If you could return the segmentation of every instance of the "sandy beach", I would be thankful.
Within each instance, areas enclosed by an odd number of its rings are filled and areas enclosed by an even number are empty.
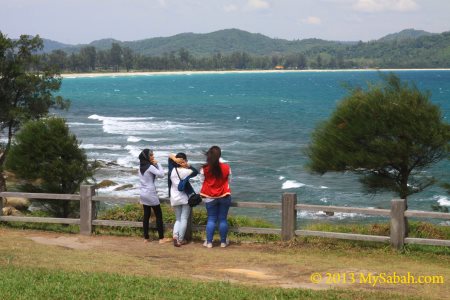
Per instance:
[[[366,71],[368,72],[379,71],[384,72],[407,71],[450,71],[450,69],[446,69],[442,68],[438,69],[369,69],[318,69],[296,70],[237,70],[215,71],[166,71],[132,72],[134,71],[126,72],[116,72],[94,73],[65,73],[61,74],[61,77],[66,78],[74,78],[107,77],[130,76],[144,76],[167,75],[181,75],[204,74],[218,74],[241,73],[291,73],[304,72],[304,73],[311,72],[356,72],[354,71],[362,72]]]

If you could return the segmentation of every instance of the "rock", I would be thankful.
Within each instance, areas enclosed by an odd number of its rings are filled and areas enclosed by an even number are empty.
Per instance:
[[[325,211],[325,214],[328,216],[334,216],[334,212],[330,211]]]
[[[7,197],[5,203],[4,201],[4,206],[7,206],[15,208],[19,210],[27,210],[30,205],[30,203],[29,199],[25,198],[17,197]]]
[[[8,207],[4,207],[2,210],[3,215],[6,216],[20,216],[23,214],[20,211],[13,207],[9,206]]]
[[[113,181],[109,180],[104,180],[102,181],[95,186],[97,188],[104,188],[117,185],[117,183]]]
[[[119,191],[131,188],[134,186],[131,184],[126,184],[124,185],[123,185],[114,189],[114,191]]]

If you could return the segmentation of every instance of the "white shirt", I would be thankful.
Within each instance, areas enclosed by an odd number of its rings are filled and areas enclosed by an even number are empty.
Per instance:
[[[151,165],[142,175],[139,170],[140,188],[140,203],[146,205],[150,206],[154,206],[160,204],[159,198],[157,194],[156,188],[154,182],[157,177],[161,178],[164,177],[164,170],[158,162],[157,167]]]
[[[170,178],[172,182],[170,193],[170,201],[172,206],[187,204],[188,202],[188,195],[183,191],[179,191],[178,189],[178,185],[180,181],[180,179],[184,179],[190,175],[193,171],[191,169],[183,168],[173,168],[171,175],[170,173]],[[177,170],[180,177],[180,178],[179,178],[177,174]]]

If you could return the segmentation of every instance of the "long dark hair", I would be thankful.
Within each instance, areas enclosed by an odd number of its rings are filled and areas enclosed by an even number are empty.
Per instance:
[[[206,157],[206,165],[205,163],[203,167],[209,166],[208,167],[208,173],[212,175],[213,177],[217,178],[221,178],[222,176],[222,170],[220,166],[219,160],[221,156],[221,151],[220,147],[217,146],[213,146],[205,153]]]
[[[143,175],[148,168],[152,165],[150,161],[150,156],[153,155],[153,151],[149,149],[145,149],[140,153],[139,157],[140,163],[140,171],[142,175]]]

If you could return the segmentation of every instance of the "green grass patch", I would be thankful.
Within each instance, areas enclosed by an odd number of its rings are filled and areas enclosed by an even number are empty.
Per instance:
[[[222,282],[202,282],[182,279],[154,278],[126,275],[103,273],[69,272],[57,271],[43,269],[8,266],[0,266],[0,288],[2,299],[133,299],[306,299],[419,299],[386,292],[376,292],[337,290],[316,291],[304,289],[265,288],[257,286],[246,286]]]

